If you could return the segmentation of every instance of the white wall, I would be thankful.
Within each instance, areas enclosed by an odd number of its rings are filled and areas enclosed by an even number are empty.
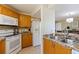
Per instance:
[[[42,35],[46,34],[55,33],[55,11],[54,6],[51,6],[49,9],[50,4],[49,6],[47,5],[43,5],[41,9],[41,33]]]
[[[47,6],[49,5],[42,5],[41,10],[41,49],[43,54],[43,47],[42,49],[43,45],[43,36],[44,34],[48,34],[55,33],[55,11],[54,6],[49,6],[51,5]]]

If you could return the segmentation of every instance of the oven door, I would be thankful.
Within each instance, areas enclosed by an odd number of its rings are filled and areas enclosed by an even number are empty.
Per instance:
[[[21,44],[19,35],[14,35],[16,36],[7,37],[6,40],[6,53],[10,54],[11,53],[16,50],[16,49],[20,47],[20,42]]]

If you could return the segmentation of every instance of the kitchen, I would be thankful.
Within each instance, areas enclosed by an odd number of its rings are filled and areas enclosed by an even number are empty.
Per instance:
[[[25,4],[26,5],[21,4],[17,5],[19,4],[0,4],[0,54],[33,54],[31,53],[36,54],[34,53],[38,54],[39,53],[40,55],[41,51],[40,44],[40,39],[38,39],[39,35],[36,34],[38,34],[40,30],[38,30],[40,26],[40,18],[38,18],[38,17],[40,14],[40,6],[39,8],[37,7],[41,5]],[[33,15],[37,17],[35,17],[33,17],[27,13],[31,13],[33,12],[35,13]],[[36,25],[38,25],[36,28],[34,24],[35,23],[36,21]],[[35,22],[33,23],[31,22]],[[37,42],[36,40],[37,38]]]
[[[45,30],[47,31],[44,33],[43,40],[43,53],[46,54],[79,54],[79,7],[78,9],[79,4],[57,4],[54,6],[55,8],[54,12],[56,13],[54,13],[55,15],[54,19],[55,17],[55,22],[54,20],[55,24],[53,22],[53,24],[52,28],[51,27],[49,32],[46,28]],[[50,32],[53,27],[54,28],[56,29],[54,30],[51,31],[53,32]]]
[[[46,5],[38,4],[1,4],[0,7],[0,54],[79,54],[79,19],[78,21],[79,17],[79,13],[78,9],[79,11],[78,5],[79,7],[78,3],[77,5],[73,4],[69,5],[71,4],[44,4]]]

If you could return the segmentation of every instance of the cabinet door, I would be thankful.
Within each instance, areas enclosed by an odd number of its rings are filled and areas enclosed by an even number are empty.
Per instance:
[[[43,38],[43,52],[44,54],[48,53],[48,52],[49,48],[48,50],[48,45],[47,41],[49,41],[45,38]]]
[[[18,14],[15,12],[6,7],[2,6],[1,13],[2,14],[9,16],[16,18],[18,18]]]
[[[31,16],[26,16],[26,27],[30,28],[31,26]]]
[[[5,52],[5,40],[1,40],[0,43],[0,54],[4,54]]]
[[[22,27],[26,27],[26,24],[25,21],[26,23],[25,19],[26,21],[25,15],[20,15],[19,18],[19,26]]]
[[[43,46],[43,52],[46,54],[54,54],[54,42],[51,42],[53,41],[45,38],[44,37]]]
[[[71,54],[71,48],[64,46],[60,45],[62,44],[55,43],[55,54]]]
[[[28,33],[23,33],[22,38],[22,48],[24,48],[32,45],[32,35]]]
[[[2,8],[1,4],[0,7],[0,13],[1,15]]]
[[[20,27],[25,27],[30,28],[31,26],[31,17],[26,15],[20,15],[19,24]]]

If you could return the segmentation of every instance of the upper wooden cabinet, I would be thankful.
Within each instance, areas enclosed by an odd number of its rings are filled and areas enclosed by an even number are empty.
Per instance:
[[[21,15],[23,14],[19,15],[19,26],[21,27],[25,27],[30,28],[31,26],[31,16],[27,15]]]
[[[9,8],[3,5],[0,5],[0,14],[3,14],[9,16],[16,18],[18,18],[18,13],[17,13]]]

